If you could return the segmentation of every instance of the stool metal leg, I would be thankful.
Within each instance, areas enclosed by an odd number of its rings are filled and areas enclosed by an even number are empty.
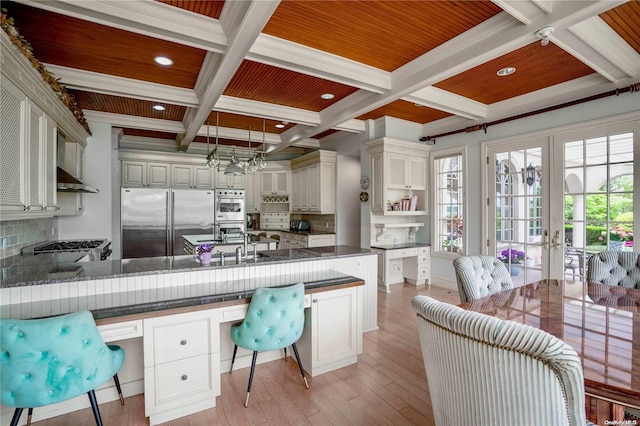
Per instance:
[[[309,387],[301,362],[297,348],[296,343],[293,343],[292,346],[298,365],[304,381],[306,388],[309,389]]]
[[[97,402],[94,390],[92,390],[87,393],[89,397],[92,409],[96,422],[97,426],[103,426]]]
[[[28,411],[27,422],[27,426],[31,426],[31,422],[32,418],[33,408],[29,408]]]
[[[121,387],[118,376],[116,373],[113,377],[114,379],[121,404],[122,405],[124,405],[125,404],[122,392]]]
[[[234,347],[234,349],[231,364],[230,370],[229,372],[231,375],[233,367],[237,351],[238,347],[236,344]]]
[[[248,385],[246,398],[245,403],[245,407],[248,407],[249,398],[251,389],[254,372],[257,358],[258,351],[254,351],[253,354],[249,380]]]
[[[17,426],[20,418],[23,411],[23,408],[17,408],[14,410],[14,414],[11,421],[10,426]]]

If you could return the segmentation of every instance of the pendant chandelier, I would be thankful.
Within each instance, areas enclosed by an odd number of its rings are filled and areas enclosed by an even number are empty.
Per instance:
[[[238,159],[235,153],[235,148],[234,146],[231,156],[231,158],[225,169],[224,174],[227,175],[245,175],[246,173],[244,166]],[[251,129],[249,126],[249,145],[250,147]]]

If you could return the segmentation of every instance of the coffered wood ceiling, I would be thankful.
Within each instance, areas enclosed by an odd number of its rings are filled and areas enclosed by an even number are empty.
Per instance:
[[[22,0],[1,2],[21,34],[32,45],[35,56],[69,88],[89,121],[105,122],[123,130],[123,141],[142,141],[159,149],[190,151],[206,143],[207,123],[212,140],[219,111],[219,143],[246,146],[249,131],[253,145],[265,141],[270,150],[279,151],[294,147],[321,147],[323,142],[366,131],[372,121],[385,117],[417,123],[426,135],[464,128],[626,87],[640,80],[640,2],[621,0],[567,1],[563,0],[389,1],[367,0],[258,0],[236,1],[127,0],[115,1]],[[548,25],[556,27],[547,46],[542,46],[535,32]],[[175,62],[169,68],[153,63],[154,56],[167,55]],[[517,69],[511,76],[498,77],[496,71],[510,65]],[[152,110],[154,104],[164,105],[165,111]],[[325,92],[335,95],[332,99],[320,98]],[[284,121],[285,128],[274,127]]]

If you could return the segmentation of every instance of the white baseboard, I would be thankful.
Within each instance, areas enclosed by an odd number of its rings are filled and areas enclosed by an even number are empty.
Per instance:
[[[437,277],[431,276],[430,283],[432,285],[439,287],[444,288],[448,290],[458,291],[457,282],[446,279],[447,278]]]

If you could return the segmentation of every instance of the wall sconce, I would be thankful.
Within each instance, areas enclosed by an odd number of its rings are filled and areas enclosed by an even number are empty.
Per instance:
[[[522,182],[527,184],[530,187],[541,180],[541,171],[539,166],[534,166],[530,163],[526,168],[521,168],[522,178]]]

